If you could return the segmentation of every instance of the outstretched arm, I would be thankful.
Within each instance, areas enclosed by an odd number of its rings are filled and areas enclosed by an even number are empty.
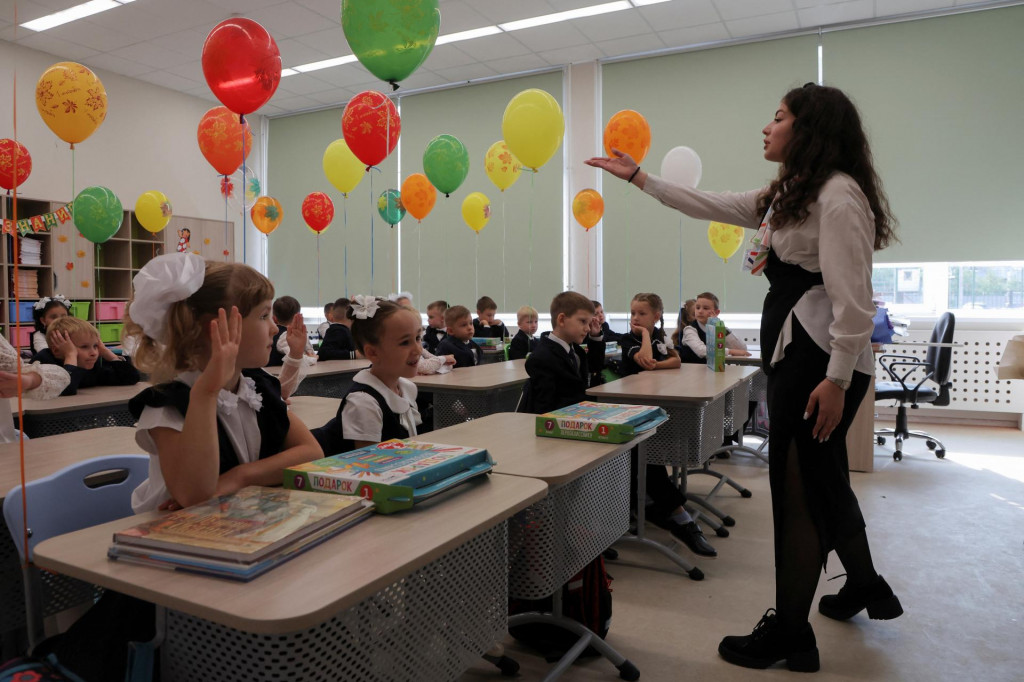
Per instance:
[[[629,154],[613,148],[611,157],[594,157],[586,160],[584,164],[602,169],[623,180],[629,181],[641,189],[644,188],[648,174],[640,169],[638,164]]]

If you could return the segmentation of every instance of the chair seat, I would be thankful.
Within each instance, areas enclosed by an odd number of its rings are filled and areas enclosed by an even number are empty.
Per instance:
[[[911,396],[910,391],[905,391],[902,385],[897,382],[876,382],[875,387],[875,401],[892,399],[904,402],[911,402]],[[937,392],[933,389],[923,385],[917,392],[916,403],[928,403],[935,402],[938,396]]]

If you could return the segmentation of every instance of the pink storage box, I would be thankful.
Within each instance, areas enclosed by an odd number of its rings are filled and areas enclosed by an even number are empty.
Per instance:
[[[28,347],[30,344],[30,336],[34,328],[32,325],[23,326],[18,329],[12,323],[9,328],[9,337],[13,346],[17,348],[22,347]]]
[[[125,302],[120,301],[114,302],[99,302],[96,304],[98,320],[120,320],[124,317]]]

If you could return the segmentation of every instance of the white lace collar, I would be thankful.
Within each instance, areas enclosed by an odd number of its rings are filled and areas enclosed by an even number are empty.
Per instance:
[[[235,393],[222,388],[217,395],[217,411],[226,415],[232,414],[237,407],[239,400],[245,403],[256,412],[260,411],[262,404],[262,396],[256,390],[254,380],[249,377],[242,375]],[[176,380],[192,387],[200,374],[196,369],[177,375]]]

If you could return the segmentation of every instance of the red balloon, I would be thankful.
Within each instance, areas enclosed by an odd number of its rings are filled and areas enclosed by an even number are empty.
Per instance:
[[[200,150],[208,162],[222,175],[230,175],[236,171],[253,148],[253,136],[248,122],[240,123],[237,116],[224,106],[211,109],[201,118],[197,132],[197,139]]]
[[[379,164],[393,151],[397,144],[401,128],[401,122],[395,104],[384,95],[375,91],[364,91],[354,96],[346,105],[342,118],[342,130],[345,141],[355,156],[369,167]]]
[[[27,149],[22,145],[14,140],[5,138],[0,140],[0,187],[11,190],[25,182],[31,173],[32,165],[31,157]]]
[[[272,97],[280,82],[282,65],[278,45],[263,26],[247,18],[232,18],[222,22],[212,29],[204,44],[202,54],[202,65],[205,78],[214,95],[229,109],[237,114],[242,115],[256,111]]]
[[[313,192],[306,196],[302,203],[301,212],[306,223],[313,232],[319,234],[326,230],[334,216],[334,206],[332,200],[323,192]]]

